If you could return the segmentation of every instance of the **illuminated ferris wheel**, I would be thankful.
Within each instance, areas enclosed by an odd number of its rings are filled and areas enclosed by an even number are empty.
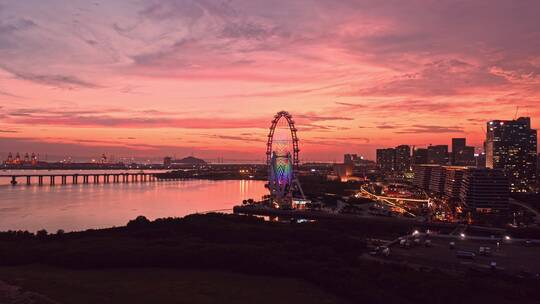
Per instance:
[[[271,199],[279,206],[286,206],[291,204],[293,199],[293,192],[297,189],[302,192],[300,185],[296,179],[295,172],[298,168],[299,162],[299,151],[297,134],[297,130],[291,115],[287,111],[282,111],[277,113],[272,121],[268,137],[267,148],[268,183]]]

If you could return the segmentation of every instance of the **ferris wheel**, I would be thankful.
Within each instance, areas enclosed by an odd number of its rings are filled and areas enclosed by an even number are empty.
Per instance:
[[[293,195],[295,190],[299,190],[304,198],[303,192],[295,174],[299,166],[299,150],[297,132],[292,116],[287,111],[282,111],[277,113],[272,121],[268,137],[267,148],[268,184],[271,198],[278,206],[286,206],[292,204]]]

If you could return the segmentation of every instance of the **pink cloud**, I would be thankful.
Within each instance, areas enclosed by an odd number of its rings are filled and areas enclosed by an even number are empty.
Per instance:
[[[330,158],[353,148],[370,154],[377,145],[389,146],[404,143],[425,144],[445,140],[455,134],[466,136],[476,143],[483,142],[482,120],[512,118],[518,105],[520,114],[532,116],[534,126],[539,127],[540,115],[536,109],[540,98],[540,33],[538,26],[539,3],[535,1],[409,1],[346,1],[308,0],[286,1],[242,0],[221,2],[168,0],[145,2],[114,1],[106,5],[80,3],[75,7],[59,0],[37,9],[30,2],[4,3],[0,13],[0,130],[16,130],[20,133],[2,133],[13,142],[31,133],[44,140],[51,133],[69,129],[71,138],[78,136],[88,142],[71,142],[67,149],[77,150],[73,145],[113,145],[111,138],[129,138],[131,129],[141,129],[146,137],[135,136],[140,143],[158,146],[162,128],[177,128],[178,136],[193,141],[186,129],[209,129],[207,136],[189,144],[214,147],[224,153],[237,153],[244,139],[248,153],[261,153],[255,147],[260,138],[264,142],[269,122],[275,112],[284,109],[293,113],[308,156]],[[123,152],[135,147],[123,142]],[[260,134],[245,136],[255,130]]]

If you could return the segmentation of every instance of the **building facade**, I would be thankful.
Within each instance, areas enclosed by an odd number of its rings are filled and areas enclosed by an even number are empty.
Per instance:
[[[475,148],[471,146],[466,146],[466,138],[452,138],[452,144],[451,160],[452,165],[457,166],[476,166],[475,152]]]
[[[456,164],[456,154],[461,151],[466,147],[466,138],[452,138],[452,147],[451,158],[450,160],[452,164]]]
[[[462,183],[464,173],[467,167],[447,167],[445,171],[445,177],[444,196],[448,199],[453,201],[459,199]]]
[[[411,150],[410,146],[406,145],[400,145],[395,148],[395,170],[400,173],[410,172],[411,168]]]
[[[433,166],[431,170],[431,174],[429,186],[429,191],[435,194],[439,195],[443,194],[446,178],[446,167],[444,166]]]
[[[428,164],[428,150],[424,148],[415,148],[413,149],[413,153],[412,160],[414,165]]]
[[[531,128],[531,122],[529,117],[521,117],[516,120],[494,120],[487,123],[487,127],[485,147],[486,151],[486,168],[501,169],[508,177],[511,191],[516,192],[532,192],[537,191],[537,130]]]
[[[509,199],[510,191],[509,180],[502,170],[497,169],[479,168],[469,168],[463,173],[460,191],[460,199],[466,210],[474,215],[479,214],[503,214],[507,212],[509,207]]]
[[[387,172],[391,172],[395,170],[395,161],[396,153],[395,149],[391,148],[386,148],[388,149],[377,149],[376,152],[376,156],[377,164],[380,170]]]

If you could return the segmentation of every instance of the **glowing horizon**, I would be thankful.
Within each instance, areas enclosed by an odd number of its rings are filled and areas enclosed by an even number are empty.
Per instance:
[[[31,0],[17,2],[0,0],[0,156],[5,157],[9,151],[80,157],[98,156],[104,153],[121,157],[195,156],[208,159],[264,160],[268,128],[275,112],[286,110],[292,114],[299,130],[301,160],[341,160],[344,153],[355,153],[374,159],[375,149],[401,145],[450,144],[452,137],[466,137],[470,145],[481,147],[485,134],[485,124],[490,120],[529,116],[535,129],[540,127],[540,30],[537,19],[540,14],[540,3],[535,1],[409,1],[351,1],[303,0],[270,2],[258,0],[179,0],[101,1]]]

